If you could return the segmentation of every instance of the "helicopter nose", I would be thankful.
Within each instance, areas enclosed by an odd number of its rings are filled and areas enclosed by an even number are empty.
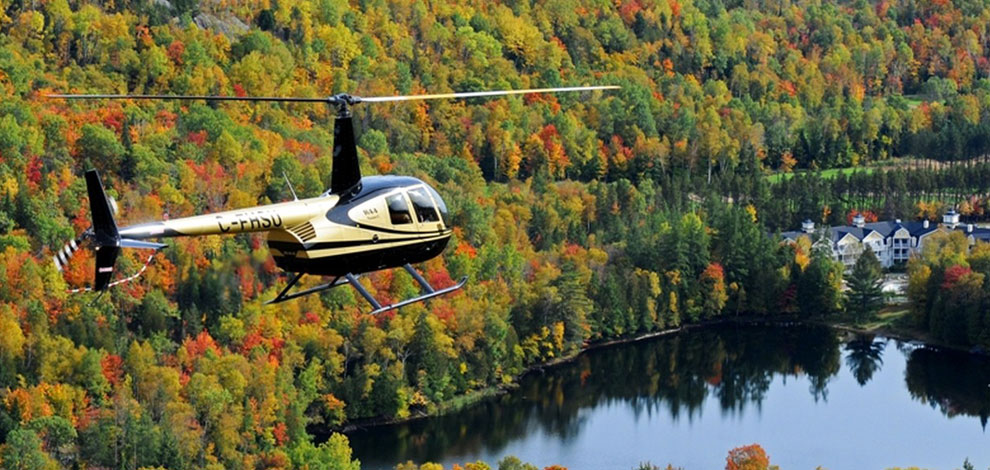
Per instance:
[[[425,186],[436,204],[436,207],[440,215],[440,229],[445,230],[451,228],[450,218],[447,206],[438,192],[430,185],[426,184]]]

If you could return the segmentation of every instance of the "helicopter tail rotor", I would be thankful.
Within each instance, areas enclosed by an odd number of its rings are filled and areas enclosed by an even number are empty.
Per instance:
[[[116,212],[116,202],[105,194],[99,175],[96,170],[88,170],[85,175],[93,225],[80,236],[66,244],[54,257],[56,268],[61,272],[67,266],[72,256],[88,241],[96,255],[95,276],[92,288],[82,290],[104,291],[110,286],[129,281],[140,275],[151,261],[150,257],[138,274],[115,282],[111,282],[116,261],[122,248],[152,249],[157,250],[168,246],[164,244],[121,238],[113,216]]]
[[[73,255],[79,250],[86,240],[86,236],[80,236],[65,244],[62,249],[58,250],[53,257],[54,263],[58,271],[62,272],[69,263]]]

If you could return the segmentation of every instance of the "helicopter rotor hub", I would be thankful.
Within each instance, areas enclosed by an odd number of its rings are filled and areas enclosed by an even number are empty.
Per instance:
[[[327,103],[335,106],[339,117],[345,117],[350,115],[349,106],[362,102],[362,98],[346,93],[337,93],[339,94],[332,95],[327,98]]]

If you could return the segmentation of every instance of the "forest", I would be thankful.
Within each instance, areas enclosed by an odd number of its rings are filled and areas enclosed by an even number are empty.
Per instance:
[[[266,1],[186,0],[128,1],[0,0],[0,288],[0,468],[358,468],[343,434],[315,443],[311,430],[339,430],[347,423],[405,418],[435,411],[449,401],[511,382],[528,367],[575,353],[592,342],[734,316],[824,317],[841,311],[842,268],[809,244],[781,245],[772,234],[808,217],[831,224],[855,210],[926,218],[947,205],[969,204],[968,217],[984,217],[987,180],[952,163],[984,158],[990,142],[990,9],[978,3],[904,0],[865,2],[679,0],[452,2],[309,0]],[[67,102],[45,98],[48,93],[129,93],[320,96],[344,92],[367,96],[585,84],[622,85],[618,92],[367,106],[355,111],[363,174],[409,174],[434,184],[450,205],[456,235],[446,253],[422,266],[430,283],[441,287],[466,274],[471,280],[462,293],[378,317],[367,316],[352,291],[338,290],[272,307],[262,306],[284,283],[260,235],[177,239],[156,256],[145,275],[102,296],[67,292],[92,282],[92,256],[82,250],[64,275],[51,262],[54,251],[89,227],[84,170],[98,168],[125,224],[287,200],[284,172],[303,196],[318,195],[330,185],[333,112],[321,106],[198,102]],[[908,269],[928,269],[923,320],[963,294],[931,293],[945,283],[969,290],[982,265],[958,254],[951,263],[918,261]],[[366,287],[381,299],[405,298],[417,288],[408,274],[397,270],[368,277]],[[866,166],[874,170],[830,179],[806,173],[771,181],[770,173]],[[891,162],[918,157],[938,161],[929,169],[884,169]],[[136,272],[145,261],[136,253],[119,261],[120,273]],[[976,322],[966,340],[986,345],[988,326]]]
[[[911,303],[911,318],[917,326],[929,332],[937,339],[949,344],[976,346],[982,348],[990,346],[990,284],[986,281],[990,274],[990,244],[978,244],[970,250],[966,239],[962,233],[939,234],[924,249],[921,256],[911,259],[908,264],[909,284],[907,293]]]
[[[821,172],[784,173],[789,177],[774,181],[764,178],[748,178],[742,175],[733,175],[720,178],[711,193],[712,197],[723,195],[736,201],[752,205],[762,215],[762,222],[770,232],[794,230],[806,219],[826,226],[849,225],[854,214],[861,212],[868,221],[900,219],[906,221],[925,219],[939,222],[947,210],[954,209],[960,214],[963,223],[986,222],[990,216],[990,163],[965,161],[939,167],[859,168],[852,172],[840,172],[830,176]]]

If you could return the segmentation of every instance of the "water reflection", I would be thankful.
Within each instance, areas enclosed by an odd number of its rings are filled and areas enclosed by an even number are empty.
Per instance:
[[[538,447],[551,440],[564,448],[581,445],[582,433],[592,433],[587,423],[619,408],[631,410],[633,423],[616,423],[626,427],[661,416],[674,422],[698,422],[715,401],[724,421],[760,420],[769,391],[775,384],[807,381],[811,402],[823,407],[829,400],[829,385],[839,376],[844,356],[849,375],[864,388],[884,365],[883,354],[898,353],[886,340],[868,336],[856,337],[844,343],[835,332],[824,327],[751,327],[727,326],[700,329],[654,340],[591,351],[570,364],[525,377],[514,392],[454,414],[411,423],[356,432],[350,435],[355,454],[367,468],[390,467],[399,461],[442,461],[449,456],[503,455],[510,443],[517,452],[520,445]],[[990,411],[990,360],[920,348],[901,349],[907,358],[906,382],[912,396],[949,416],[966,415],[979,417],[985,426]],[[595,428],[594,433],[607,434],[609,430]]]
[[[846,359],[846,363],[854,377],[861,386],[865,385],[881,367],[883,363],[882,356],[884,350],[886,346],[886,340],[876,340],[874,335],[859,335],[845,344],[845,349],[847,352]]]
[[[938,409],[947,416],[952,417],[960,415],[978,417],[985,431],[990,411],[990,358],[953,351],[938,351],[926,348],[919,348],[909,352],[906,374],[907,387],[913,397]]]

